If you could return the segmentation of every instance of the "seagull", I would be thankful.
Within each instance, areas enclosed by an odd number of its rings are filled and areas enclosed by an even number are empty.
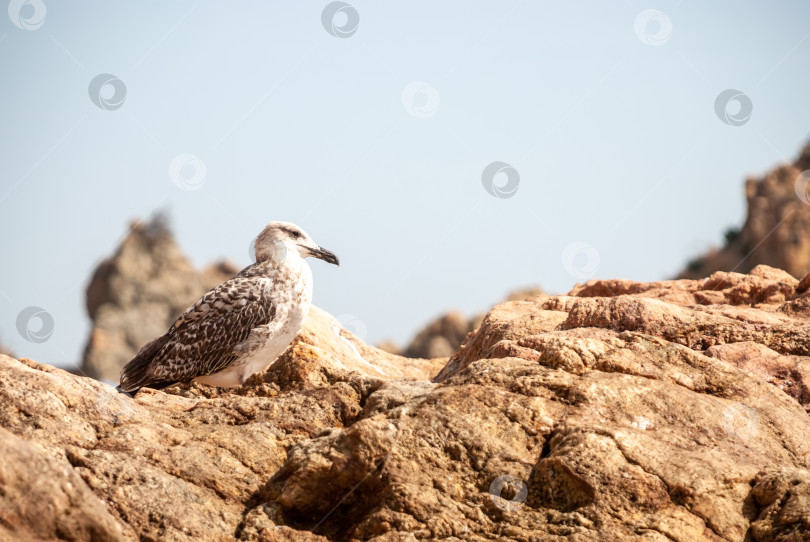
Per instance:
[[[339,266],[338,256],[316,244],[300,227],[288,222],[270,222],[255,240],[255,262],[230,279],[206,293],[177,319],[165,334],[144,345],[122,370],[118,391],[132,395],[144,387],[161,389],[179,382],[194,381],[214,386],[230,388],[243,384],[248,377],[266,367],[285,351],[299,331],[309,309],[312,295],[312,272],[305,258],[314,257]]]

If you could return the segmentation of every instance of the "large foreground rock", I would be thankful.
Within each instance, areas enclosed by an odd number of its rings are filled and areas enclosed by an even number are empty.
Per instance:
[[[185,385],[162,392],[143,391],[133,401],[100,383],[29,361],[0,357],[0,447],[5,453],[0,475],[0,538],[95,540],[475,540],[785,541],[810,539],[810,428],[807,380],[810,349],[810,280],[800,282],[783,271],[758,266],[748,275],[717,273],[706,279],[662,282],[592,281],[566,295],[507,302],[493,309],[446,364],[401,358],[367,347],[319,310],[293,347],[273,366],[234,392]]]

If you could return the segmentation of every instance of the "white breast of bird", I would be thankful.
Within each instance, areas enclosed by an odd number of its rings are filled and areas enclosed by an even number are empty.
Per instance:
[[[266,294],[271,297],[275,310],[275,316],[268,324],[254,328],[249,336],[239,348],[245,354],[227,368],[215,374],[197,377],[195,381],[210,385],[222,387],[232,387],[239,386],[253,374],[264,369],[277,359],[289,346],[299,331],[308,313],[312,297],[312,275],[310,267],[303,258],[289,258],[282,267],[275,272],[273,277],[263,277],[257,280],[263,281]]]

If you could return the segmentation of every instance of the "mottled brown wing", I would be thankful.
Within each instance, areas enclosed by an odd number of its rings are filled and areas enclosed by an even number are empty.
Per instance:
[[[265,290],[269,285],[268,281],[258,278],[237,276],[227,281],[204,295],[177,320],[165,335],[144,346],[122,371],[121,388],[127,391],[136,390],[141,387],[168,382],[188,381],[196,377],[219,372],[235,361],[240,355],[237,346],[247,339],[252,329],[270,322],[274,319],[276,310]]]

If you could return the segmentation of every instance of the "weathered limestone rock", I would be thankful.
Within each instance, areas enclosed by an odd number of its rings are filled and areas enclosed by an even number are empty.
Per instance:
[[[96,269],[87,288],[86,306],[94,325],[85,348],[82,369],[85,374],[96,378],[117,381],[121,370],[143,344],[165,332],[178,316],[209,289],[232,277],[240,270],[225,260],[198,272],[174,242],[163,217],[159,215],[148,223],[135,222],[114,255],[101,263]]]
[[[450,311],[431,322],[419,331],[405,351],[403,355],[410,357],[434,358],[449,357],[456,351],[468,333],[474,329],[474,323],[463,314],[457,311]]]
[[[771,542],[810,539],[810,424],[806,366],[810,358],[810,323],[805,282],[763,265],[748,274],[716,273],[708,278],[643,284],[626,281],[591,281],[564,295],[509,301],[494,308],[447,363],[403,358],[366,346],[316,308],[296,342],[274,365],[231,392],[198,385],[176,386],[165,391],[144,390],[131,400],[106,385],[26,360],[0,357],[0,504],[0,539],[141,540],[348,540],[688,541]],[[39,472],[47,473],[42,492],[35,483]]]
[[[0,427],[0,488],[0,539],[41,540],[59,539],[64,540],[117,540],[122,538],[121,526],[68,462],[55,458],[40,445],[23,439]]]
[[[791,164],[780,165],[760,178],[750,178],[746,180],[747,217],[741,228],[727,230],[725,245],[720,249],[714,249],[691,261],[680,274],[678,278],[700,278],[717,271],[736,271],[746,273],[758,265],[763,264],[782,269],[796,276],[803,276],[810,271],[810,185],[810,177],[800,178],[801,173],[810,169],[810,144],[802,149],[798,158]]]

